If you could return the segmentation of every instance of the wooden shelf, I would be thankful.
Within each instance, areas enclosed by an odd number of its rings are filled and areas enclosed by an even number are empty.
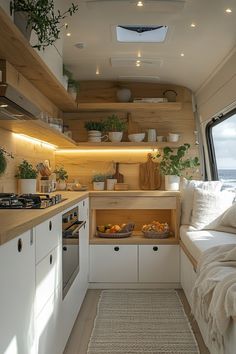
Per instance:
[[[148,142],[141,142],[137,143],[131,142],[116,142],[118,143],[110,142],[99,142],[95,143],[89,142],[78,142],[77,145],[77,149],[126,149],[130,148],[135,149],[153,149],[162,148],[166,146],[172,147],[174,148],[179,146],[179,143],[167,142],[158,142],[154,143]]]
[[[57,79],[37,53],[30,45],[19,30],[14,24],[10,18],[0,6],[0,30],[1,34],[0,49],[0,58],[8,61],[41,92],[62,111],[71,112],[77,111],[77,104],[67,92],[61,83]]]
[[[46,123],[40,120],[25,120],[27,121],[19,120],[0,120],[0,127],[9,130],[14,133],[23,134],[28,136],[34,138],[50,143],[57,146],[59,148],[76,148],[76,143],[71,139],[60,132],[51,127]]]
[[[130,245],[134,244],[141,245],[152,245],[157,244],[170,245],[179,244],[179,240],[177,238],[173,237],[169,237],[165,239],[152,239],[146,238],[143,236],[141,231],[139,232],[134,232],[132,236],[130,237],[124,238],[120,238],[114,239],[116,238],[103,238],[95,236],[91,237],[89,241],[90,244],[110,244],[114,245],[119,244]]]
[[[111,102],[106,102],[104,103],[78,103],[78,110],[81,111],[126,111],[135,110],[137,111],[152,110],[178,111],[181,110],[182,106],[182,102],[157,103],[133,103],[131,102],[127,103]]]

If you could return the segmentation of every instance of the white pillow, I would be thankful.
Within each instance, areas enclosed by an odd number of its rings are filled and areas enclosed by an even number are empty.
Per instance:
[[[216,192],[220,191],[222,186],[222,182],[218,181],[206,181],[192,180],[188,180],[184,178],[181,178],[180,188],[181,196],[181,224],[185,224],[189,225],[191,219],[193,206],[193,202],[194,190],[197,188],[199,188],[210,191],[216,191]]]
[[[234,194],[228,191],[216,192],[212,192],[197,188],[194,191],[193,206],[193,210],[191,220],[191,225],[197,229],[200,230],[204,228],[210,228],[212,223],[227,209],[231,206],[234,199]]]
[[[236,228],[236,203],[234,203],[231,207],[226,210],[222,217],[221,221],[221,225],[228,227]]]

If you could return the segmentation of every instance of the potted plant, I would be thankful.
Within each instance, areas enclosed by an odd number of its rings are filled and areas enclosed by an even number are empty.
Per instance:
[[[162,154],[159,153],[153,157],[156,158],[161,158],[160,165],[160,169],[161,173],[165,176],[165,190],[179,190],[179,184],[180,176],[183,176],[183,173],[185,170],[194,168],[200,165],[198,157],[186,157],[186,153],[187,154],[190,147],[190,144],[185,143],[177,149],[177,150],[174,154],[174,150],[169,147],[164,147]]]
[[[109,140],[113,142],[119,142],[122,140],[123,132],[124,131],[125,131],[127,127],[127,123],[120,119],[117,115],[113,114],[112,115],[107,117],[107,118],[104,122],[104,127],[106,132],[107,130],[108,134]]]
[[[68,174],[64,167],[62,166],[55,168],[54,173],[56,174],[57,188],[59,190],[65,190],[66,188],[66,182],[68,178]]]
[[[17,174],[14,176],[19,179],[18,185],[20,195],[21,194],[32,194],[36,193],[36,180],[38,173],[37,169],[36,169],[26,160],[24,160],[17,166],[18,170]]]
[[[105,184],[105,178],[106,176],[104,174],[100,173],[93,175],[92,179],[93,185],[93,189],[96,190],[104,190]]]
[[[113,175],[112,174],[108,174],[106,177],[106,189],[109,190],[114,190],[114,187],[117,182],[117,179],[113,178]]]
[[[11,14],[14,12],[15,21],[21,31],[28,32],[34,31],[37,37],[38,41],[33,47],[39,50],[44,49],[48,46],[53,44],[59,37],[61,29],[65,26],[61,21],[65,19],[68,15],[71,16],[78,10],[78,5],[71,4],[71,5],[67,11],[63,12],[59,10],[56,11],[54,5],[54,0],[14,0],[10,2],[10,10]],[[24,23],[21,23],[23,19]],[[19,14],[21,18],[19,19]]]
[[[107,136],[102,136],[102,131],[104,131],[104,125],[103,121],[89,121],[84,124],[85,129],[88,131],[88,141],[93,142],[101,142],[102,138],[107,138]]]
[[[76,100],[78,92],[79,92],[79,81],[73,79],[73,74],[68,70],[64,64],[63,65],[63,79],[65,82],[66,89],[71,96]]]
[[[1,147],[0,148],[0,176],[4,173],[7,167],[7,160],[6,156],[8,156],[12,158],[13,158],[13,155],[12,154],[7,152],[6,150]]]

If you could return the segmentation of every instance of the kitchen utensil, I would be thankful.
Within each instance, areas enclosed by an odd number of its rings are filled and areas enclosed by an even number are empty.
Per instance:
[[[116,171],[114,175],[112,177],[113,179],[117,179],[118,184],[119,183],[123,183],[124,182],[124,178],[123,174],[119,173],[119,163],[116,163]]]
[[[161,185],[161,179],[159,167],[159,164],[152,161],[152,156],[153,155],[149,154],[147,155],[148,159],[147,162],[140,164],[139,175],[139,181],[140,189],[145,190],[152,190],[159,189]]]

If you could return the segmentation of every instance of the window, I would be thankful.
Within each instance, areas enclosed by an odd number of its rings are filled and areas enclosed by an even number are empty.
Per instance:
[[[211,169],[213,179],[217,179],[222,180],[224,184],[224,188],[236,190],[236,109],[224,115],[215,118],[208,124],[207,129],[208,146]]]

